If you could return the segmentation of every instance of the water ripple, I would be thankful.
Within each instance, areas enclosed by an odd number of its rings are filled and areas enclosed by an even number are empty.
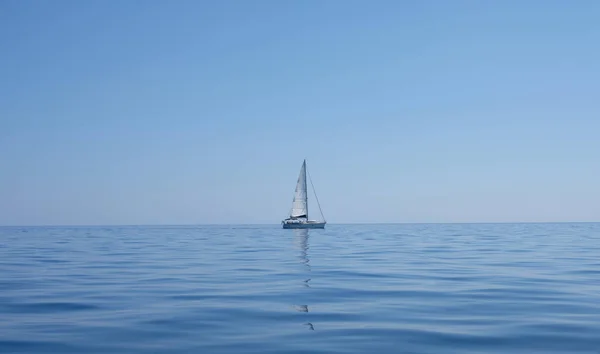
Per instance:
[[[448,353],[600,353],[600,270],[600,224],[438,224],[434,225],[332,225],[323,230],[283,230],[276,226],[54,227],[0,228],[0,353]]]

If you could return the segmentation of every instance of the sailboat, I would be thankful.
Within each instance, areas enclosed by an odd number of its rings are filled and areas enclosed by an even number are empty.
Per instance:
[[[291,211],[288,218],[284,219],[282,223],[284,229],[314,229],[318,228],[323,229],[326,223],[313,185],[313,190],[322,219],[322,221],[313,220],[309,220],[308,209],[307,176],[306,161],[304,159],[297,182]]]

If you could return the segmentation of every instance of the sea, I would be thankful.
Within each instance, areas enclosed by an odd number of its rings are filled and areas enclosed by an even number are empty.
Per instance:
[[[280,225],[153,226],[86,227],[0,227],[0,353],[184,353],[217,354],[250,353],[512,353],[600,353],[600,223],[521,223],[517,224],[385,224],[327,225],[324,230],[283,230]]]

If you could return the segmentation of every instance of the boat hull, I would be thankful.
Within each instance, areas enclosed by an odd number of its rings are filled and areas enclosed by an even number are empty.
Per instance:
[[[324,222],[311,222],[307,223],[283,223],[283,229],[324,229],[326,223]]]

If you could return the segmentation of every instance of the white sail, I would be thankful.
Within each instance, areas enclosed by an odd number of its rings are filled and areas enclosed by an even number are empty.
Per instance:
[[[296,188],[292,205],[292,209],[290,213],[290,217],[295,218],[308,218],[307,192],[306,169],[306,161],[304,161],[297,182]]]
[[[307,190],[307,175],[312,185],[312,180],[307,172],[306,163],[304,159],[297,182],[292,207],[289,218],[282,220],[283,229],[324,229],[326,223],[315,190],[315,199],[319,208],[320,213],[323,221],[309,220],[308,215]],[[314,192],[314,185],[313,187],[312,186]]]

